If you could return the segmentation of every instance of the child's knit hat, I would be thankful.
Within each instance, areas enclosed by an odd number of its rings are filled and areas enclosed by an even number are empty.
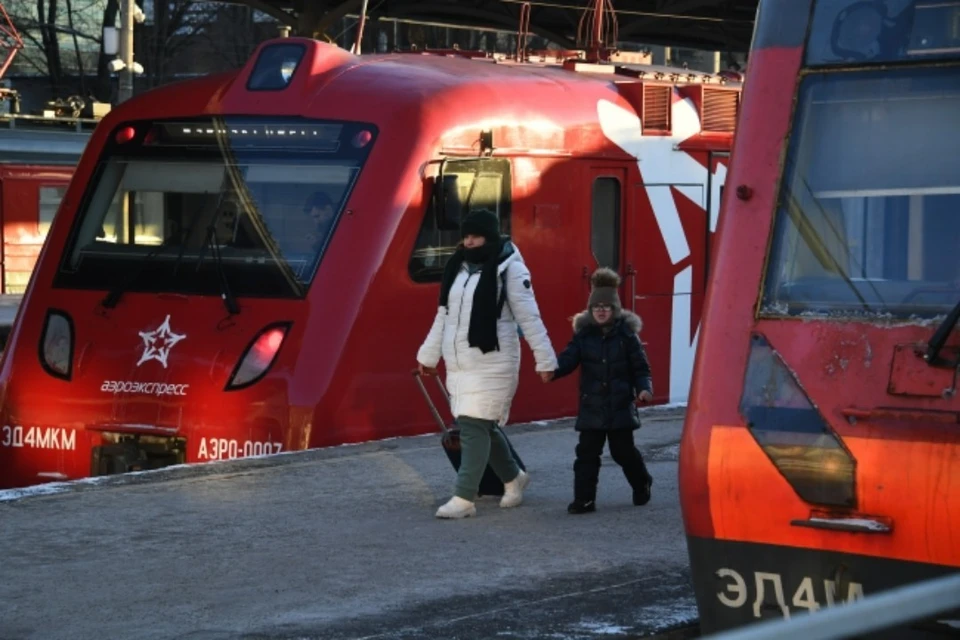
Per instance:
[[[588,309],[592,308],[593,304],[603,303],[611,305],[615,315],[619,314],[621,310],[621,305],[617,289],[620,284],[621,279],[617,273],[611,269],[605,267],[601,267],[594,272],[591,277],[592,290],[588,300]]]

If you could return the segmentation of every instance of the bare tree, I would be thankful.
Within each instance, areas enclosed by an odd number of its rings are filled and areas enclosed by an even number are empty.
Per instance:
[[[217,5],[215,20],[200,36],[200,42],[210,54],[207,67],[202,72],[213,72],[237,68],[244,65],[263,37],[275,37],[277,21],[247,6],[225,3]]]
[[[14,63],[17,71],[46,75],[49,79],[51,92],[55,96],[73,93],[87,94],[85,76],[92,68],[97,55],[97,48],[101,47],[101,20],[99,7],[104,0],[11,0],[7,6],[12,21],[24,39],[25,46]]]
[[[182,68],[178,59],[188,47],[191,40],[204,34],[215,23],[219,7],[214,3],[189,0],[153,0],[152,5],[153,12],[152,21],[148,12],[147,24],[138,27],[138,57],[144,67],[148,86],[153,87],[169,82],[178,68]]]
[[[104,44],[101,40],[97,57],[96,70],[96,79],[93,91],[96,98],[102,102],[112,102],[113,85],[108,67],[110,56],[104,52]],[[103,8],[101,22],[102,26],[116,26],[119,9],[119,0],[107,0]]]

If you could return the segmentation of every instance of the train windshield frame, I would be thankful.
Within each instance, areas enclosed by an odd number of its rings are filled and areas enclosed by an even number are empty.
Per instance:
[[[121,124],[111,134],[80,204],[53,285],[59,288],[220,295],[224,279],[235,297],[298,298],[306,295],[377,137],[377,127],[368,123],[311,120],[291,117],[216,116],[212,117]]]
[[[960,299],[960,182],[960,90],[960,64],[808,73],[802,75],[776,212],[759,310],[759,316],[788,316],[898,318],[933,318],[947,313]]]

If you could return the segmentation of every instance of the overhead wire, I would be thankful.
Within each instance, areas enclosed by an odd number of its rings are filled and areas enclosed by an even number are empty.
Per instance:
[[[720,23],[734,23],[752,24],[754,20],[742,19],[737,19],[679,14],[622,9],[615,9],[615,14],[647,17],[657,19],[665,19]],[[531,6],[536,6],[581,12],[585,10],[590,11],[590,7],[549,2],[542,0],[500,0],[500,2],[511,4],[522,4],[527,1]]]

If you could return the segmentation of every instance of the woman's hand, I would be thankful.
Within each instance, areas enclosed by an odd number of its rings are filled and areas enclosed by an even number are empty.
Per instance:
[[[542,382],[547,383],[551,382],[554,379],[555,373],[551,371],[544,372],[539,372],[539,376],[541,377]]]
[[[644,390],[639,393],[638,397],[638,401],[645,404],[651,402],[652,402],[653,398],[652,394],[648,390]]]
[[[427,367],[418,362],[418,365],[417,365],[419,373],[423,376],[435,376],[438,372],[437,368]]]

